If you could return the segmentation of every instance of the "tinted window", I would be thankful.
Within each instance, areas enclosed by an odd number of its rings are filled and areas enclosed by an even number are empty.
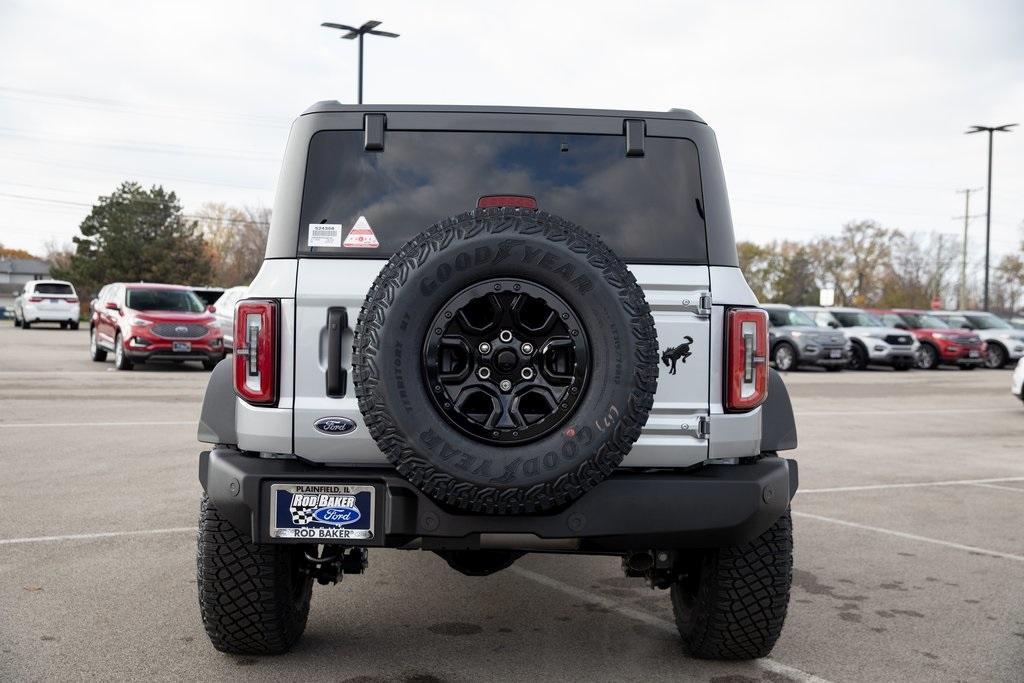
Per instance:
[[[921,313],[902,313],[901,316],[907,323],[911,327],[915,329],[926,328],[944,329],[949,327],[944,321],[933,315]]]
[[[994,328],[1007,329],[1012,329],[1011,325],[995,315],[988,313],[982,313],[978,314],[971,313],[963,315],[978,329],[990,329]]]
[[[73,295],[74,291],[71,285],[58,283],[37,283],[34,287],[34,292],[38,294],[65,295]]]
[[[882,322],[877,317],[862,311],[855,311],[851,312],[841,311],[835,311],[831,313],[839,322],[844,327],[848,327],[865,326],[869,327],[874,326],[882,326]]]
[[[527,195],[535,197],[541,210],[552,212],[597,234],[626,261],[707,263],[705,226],[700,214],[700,180],[696,147],[690,140],[647,137],[644,157],[626,157],[624,136],[505,133],[387,131],[384,152],[365,152],[362,131],[326,131],[315,134],[310,144],[300,218],[298,251],[302,254],[363,258],[386,258],[415,235],[441,219],[473,209],[482,195]],[[308,247],[308,231],[310,223],[341,223],[344,238],[361,216],[365,217],[380,244],[379,248]]]
[[[127,292],[127,299],[126,304],[128,308],[141,311],[164,311],[198,313],[206,308],[194,293],[186,290],[129,288]]]
[[[771,326],[801,326],[812,327],[816,326],[815,322],[803,312],[795,309],[768,309]]]

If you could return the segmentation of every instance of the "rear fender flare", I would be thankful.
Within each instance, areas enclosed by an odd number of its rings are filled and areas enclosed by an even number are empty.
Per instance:
[[[238,441],[235,422],[235,396],[233,380],[232,357],[229,356],[218,363],[211,372],[204,395],[197,437],[200,442],[215,444],[235,445]]]
[[[797,431],[792,407],[787,388],[779,372],[773,369],[769,369],[768,390],[768,397],[761,410],[762,420],[762,436],[761,447],[762,451],[778,451],[795,449],[797,445]]]

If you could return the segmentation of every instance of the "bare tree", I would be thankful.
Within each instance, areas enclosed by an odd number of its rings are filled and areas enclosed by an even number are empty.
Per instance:
[[[220,203],[208,203],[201,207],[199,225],[205,240],[208,251],[214,266],[214,284],[225,286],[248,284],[257,273],[262,263],[266,247],[271,210],[261,207],[233,207]]]

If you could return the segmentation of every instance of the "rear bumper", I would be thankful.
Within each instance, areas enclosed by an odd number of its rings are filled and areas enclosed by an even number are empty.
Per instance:
[[[348,543],[388,547],[421,547],[427,549],[477,548],[495,542],[496,536],[526,535],[540,539],[570,539],[559,549],[585,553],[613,553],[631,550],[716,547],[741,544],[765,532],[785,511],[798,486],[797,461],[772,456],[742,465],[708,465],[692,472],[618,472],[566,508],[546,515],[495,516],[461,513],[443,508],[396,474],[394,470],[316,466],[292,459],[264,459],[222,446],[200,454],[199,477],[206,494],[231,523],[260,543],[303,542],[269,537],[270,484],[278,483],[363,483],[376,488],[378,534],[374,540]]]
[[[44,307],[31,305],[27,305],[23,307],[22,313],[23,319],[31,323],[36,322],[76,322],[79,318],[79,311],[77,305],[73,305],[57,307]]]

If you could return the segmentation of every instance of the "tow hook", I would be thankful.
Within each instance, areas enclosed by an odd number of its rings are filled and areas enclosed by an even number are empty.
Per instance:
[[[304,554],[304,561],[301,571],[315,579],[321,585],[336,584],[342,580],[344,574],[363,574],[368,566],[368,554],[366,548],[332,548],[328,546],[319,546],[312,553],[308,550]]]
[[[622,558],[622,566],[624,574],[628,577],[634,577],[645,578],[652,588],[665,589],[683,578],[686,572],[681,572],[675,551],[663,550],[651,550],[647,551],[632,552]]]

